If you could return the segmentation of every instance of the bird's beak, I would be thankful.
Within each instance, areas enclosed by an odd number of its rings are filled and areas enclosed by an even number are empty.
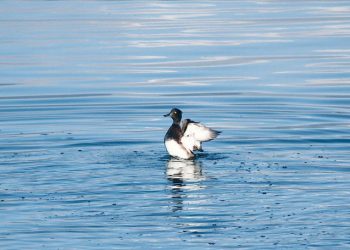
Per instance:
[[[164,117],[166,117],[170,116],[171,112],[169,113],[164,115]]]

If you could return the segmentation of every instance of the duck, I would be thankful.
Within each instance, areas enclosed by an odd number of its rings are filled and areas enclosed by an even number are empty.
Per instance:
[[[172,108],[170,112],[163,117],[171,117],[173,122],[172,123],[164,137],[164,143],[167,151],[169,155],[173,157],[187,160],[195,158],[195,151],[203,151],[202,146],[202,142],[210,141],[216,138],[221,132],[207,127],[199,122],[194,121],[190,119],[186,119],[182,120],[182,111],[177,108]]]

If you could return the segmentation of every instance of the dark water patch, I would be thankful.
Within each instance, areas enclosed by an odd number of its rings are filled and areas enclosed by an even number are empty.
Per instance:
[[[21,96],[10,96],[0,97],[0,99],[5,99],[3,100],[10,99],[21,99],[19,100],[26,99],[48,99],[52,98],[57,99],[70,98],[74,98],[95,97],[108,96],[111,94],[98,93],[94,93],[92,94],[73,94],[55,95],[39,95]]]
[[[320,139],[312,138],[292,139],[280,138],[257,138],[253,139],[249,138],[237,138],[232,140],[230,139],[225,139],[227,138],[220,140],[221,141],[217,143],[236,145],[234,144],[245,144],[258,145],[262,144],[266,145],[281,144],[292,144],[290,145],[297,144],[305,145],[316,144],[326,145],[331,144],[346,144],[350,143],[350,138],[334,138],[336,139],[330,138]]]
[[[75,147],[73,148],[81,147],[79,148],[92,147],[100,147],[111,146],[115,146],[126,145],[124,146],[131,145],[136,145],[153,144],[157,143],[155,141],[139,140],[124,140],[120,141],[107,141],[93,142],[79,143],[66,145],[63,147],[70,147],[68,148]]]
[[[2,86],[6,87],[7,86],[14,86],[19,84],[13,83],[0,83],[0,88]]]

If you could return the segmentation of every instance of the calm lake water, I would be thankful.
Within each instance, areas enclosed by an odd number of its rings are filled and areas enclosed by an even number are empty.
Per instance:
[[[311,249],[350,249],[350,1],[219,1],[0,1],[0,249]],[[217,140],[204,144],[205,151],[193,161],[180,161],[168,158],[162,139],[171,122],[163,117],[172,107],[182,108],[185,117],[202,122],[223,132]]]

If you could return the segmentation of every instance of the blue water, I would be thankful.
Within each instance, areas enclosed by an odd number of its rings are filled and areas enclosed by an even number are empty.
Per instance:
[[[350,249],[350,5],[347,1],[77,1],[0,1],[0,249],[278,249]],[[181,108],[186,116],[223,132],[216,140],[204,144],[204,151],[193,161],[178,161],[168,157],[163,144],[163,137],[171,122],[162,116],[173,107]]]

